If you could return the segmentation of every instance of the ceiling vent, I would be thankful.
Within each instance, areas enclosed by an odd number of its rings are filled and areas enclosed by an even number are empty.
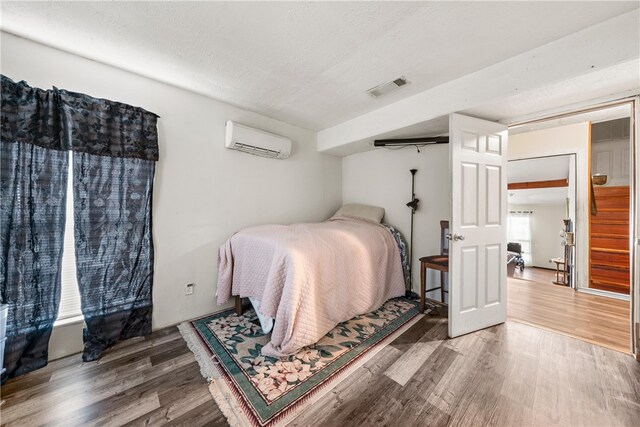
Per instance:
[[[369,95],[375,98],[378,98],[384,95],[410,83],[404,76],[402,76],[392,81],[381,84],[366,91]]]

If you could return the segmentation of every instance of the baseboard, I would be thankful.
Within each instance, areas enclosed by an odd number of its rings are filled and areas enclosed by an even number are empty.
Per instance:
[[[533,266],[528,267],[530,268],[534,268],[546,270],[556,273],[556,269],[552,267],[545,267]],[[562,274],[562,269],[561,272]],[[527,268],[526,266],[525,268]]]
[[[576,290],[580,292],[611,298],[627,301],[630,301],[630,296],[628,295],[607,291],[596,289],[584,287],[578,287]]]
[[[623,350],[607,343],[600,342],[586,337],[575,335],[565,331],[561,331],[550,327],[538,324],[537,323],[515,317],[508,316],[507,320],[527,325],[536,328],[545,330],[554,333],[572,338],[595,345],[601,347],[621,353],[633,356],[633,354],[630,349]],[[638,355],[635,356],[638,358]]]
[[[84,347],[83,338],[83,334],[84,322],[73,322],[68,324],[54,326],[49,343],[48,350],[48,358],[49,362],[77,354],[82,352]]]

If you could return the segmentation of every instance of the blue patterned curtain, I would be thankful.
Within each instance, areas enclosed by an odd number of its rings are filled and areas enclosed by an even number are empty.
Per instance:
[[[77,273],[85,322],[83,360],[88,361],[97,359],[103,350],[119,340],[151,333],[153,261],[153,248],[151,230],[152,191],[155,162],[147,160],[97,156],[85,153],[74,152],[73,163],[75,242]]]
[[[55,88],[47,91],[30,87],[24,82],[16,83],[2,75],[2,158],[1,169],[0,287],[2,302],[9,305],[4,379],[46,366],[48,342],[57,313],[60,296],[60,273],[64,231],[68,149],[73,151],[74,172],[73,176],[76,262],[82,309],[85,320],[83,360],[96,360],[101,352],[119,340],[151,333],[153,254],[151,215],[155,162],[158,158],[157,116],[140,108]]]
[[[97,360],[103,350],[120,340],[151,333],[152,313],[153,246],[151,230],[153,178],[158,155],[156,115],[140,108],[70,92],[59,90],[64,118],[65,137],[73,149],[74,230],[78,284],[80,288],[82,310],[85,320],[83,361]]]
[[[6,369],[2,381],[47,365],[49,339],[57,314],[60,297],[61,264],[63,245],[68,157],[61,139],[61,122],[56,106],[57,96],[54,92],[31,88],[25,82],[16,83],[2,75],[0,162],[0,298],[8,307],[4,365]]]

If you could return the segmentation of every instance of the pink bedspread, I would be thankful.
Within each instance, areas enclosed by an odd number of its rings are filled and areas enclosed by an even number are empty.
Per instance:
[[[217,298],[218,304],[223,304],[233,295],[258,298],[261,302],[260,312],[275,319],[270,343],[261,349],[263,355],[278,357],[293,354],[305,346],[315,343],[339,323],[376,309],[387,300],[404,294],[404,280],[399,250],[391,233],[381,225],[348,218],[338,218],[321,223],[257,226],[244,229],[234,235],[220,248],[218,261],[219,271]]]

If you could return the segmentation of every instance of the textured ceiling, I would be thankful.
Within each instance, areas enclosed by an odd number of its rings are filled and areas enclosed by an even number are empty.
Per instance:
[[[510,161],[508,169],[508,183],[539,181],[559,179],[566,179],[569,177],[570,161],[570,156],[553,156],[542,158]],[[562,187],[558,188],[508,190],[508,200],[509,204],[523,205],[561,205],[565,203],[568,193],[568,187]]]
[[[508,205],[550,205],[561,206],[566,204],[566,200],[568,196],[568,191],[567,187],[558,187],[554,188],[535,189],[515,190],[510,190],[508,193]]]
[[[606,97],[612,94],[622,94],[626,92],[630,95],[637,94],[640,87],[640,59],[635,59],[573,78],[567,81],[562,81],[551,84],[507,98],[496,100],[484,105],[464,111],[464,113],[474,116],[482,117],[489,120],[503,120],[508,117],[507,124],[526,120],[528,114],[552,109],[565,107],[586,100],[592,100]],[[579,120],[580,121],[598,121],[597,116]],[[566,121],[562,124],[574,123],[578,121]]]
[[[520,160],[514,160],[509,162],[507,183],[540,181],[562,179],[567,179],[569,175],[569,171],[570,155],[563,155],[561,156],[554,156],[539,158]]]
[[[300,126],[317,130],[329,127],[524,52],[638,7],[638,2],[263,2],[19,2],[3,1],[1,25],[3,30],[199,93]],[[412,83],[380,99],[374,99],[364,93],[367,89],[402,75],[406,76]]]

